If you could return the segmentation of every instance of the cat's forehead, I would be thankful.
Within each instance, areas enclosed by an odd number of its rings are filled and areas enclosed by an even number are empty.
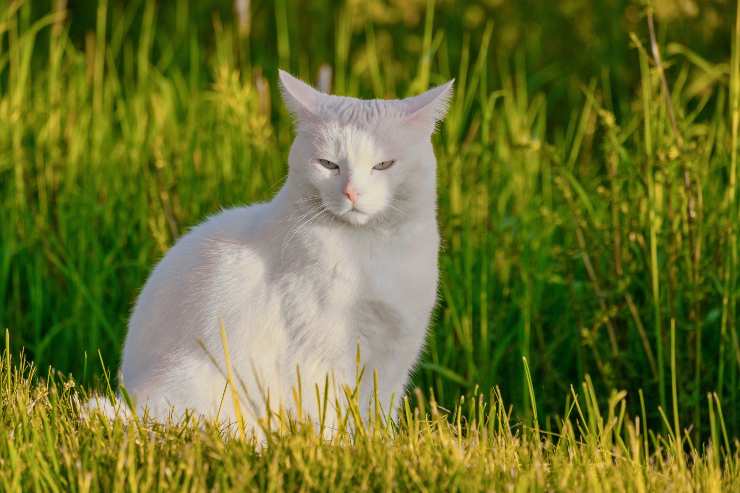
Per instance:
[[[334,154],[349,155],[370,155],[394,149],[402,143],[404,132],[401,124],[402,114],[394,105],[394,101],[382,100],[363,100],[345,97],[327,97],[325,103],[318,109],[316,121],[306,129],[310,133],[317,148]]]
[[[355,98],[338,96],[328,96],[323,99],[318,109],[318,113],[322,119],[342,125],[351,126],[373,130],[383,123],[391,124],[397,122],[403,115],[403,102],[396,100],[364,100]]]
[[[339,120],[325,122],[313,131],[314,143],[317,150],[337,158],[344,157],[374,156],[393,149],[397,144],[392,132],[388,132],[386,128],[382,128],[375,125],[367,126],[354,123],[346,123]]]

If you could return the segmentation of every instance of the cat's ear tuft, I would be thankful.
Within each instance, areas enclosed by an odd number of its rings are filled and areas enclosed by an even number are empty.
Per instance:
[[[326,95],[318,91],[309,85],[291,75],[287,72],[279,69],[279,75],[281,92],[285,103],[289,111],[300,121],[304,121],[316,117],[320,106],[320,102]]]
[[[431,134],[436,129],[437,123],[444,119],[448,109],[453,93],[454,78],[446,83],[431,89],[419,95],[404,99],[405,112],[404,122],[427,131]]]

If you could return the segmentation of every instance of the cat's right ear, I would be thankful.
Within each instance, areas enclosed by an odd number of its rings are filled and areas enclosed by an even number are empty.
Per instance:
[[[279,76],[282,95],[285,103],[288,109],[298,121],[306,122],[315,119],[319,111],[321,99],[327,96],[309,85],[291,75],[285,71],[279,69]]]

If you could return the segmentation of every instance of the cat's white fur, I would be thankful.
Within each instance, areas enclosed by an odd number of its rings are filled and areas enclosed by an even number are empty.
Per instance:
[[[296,374],[300,369],[304,416],[318,417],[315,385],[323,388],[329,375],[329,425],[337,396],[344,403],[342,385],[354,386],[357,375],[356,354],[359,346],[364,375],[359,389],[363,408],[373,396],[373,372],[378,371],[378,398],[385,411],[399,402],[421,350],[437,295],[439,237],[436,218],[436,161],[430,138],[437,123],[444,116],[452,89],[452,81],[413,98],[401,100],[362,100],[323,94],[281,70],[280,77],[284,100],[297,121],[297,135],[290,151],[288,179],[271,202],[226,210],[208,219],[180,239],[155,268],[139,296],[129,324],[121,371],[122,383],[140,411],[161,419],[191,411],[228,421],[235,417],[230,388],[226,389],[225,360],[219,327],[225,329],[242,410],[248,423],[264,414],[268,394],[270,407],[295,412]],[[356,196],[356,211],[345,193],[348,180]],[[317,159],[325,159],[339,164],[339,171],[327,170]],[[387,170],[375,170],[372,166],[391,159],[397,162]]]

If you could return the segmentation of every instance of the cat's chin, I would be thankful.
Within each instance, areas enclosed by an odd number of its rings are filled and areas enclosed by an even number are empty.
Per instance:
[[[352,225],[359,226],[365,225],[370,220],[371,216],[363,212],[356,210],[350,210],[340,215],[339,218]]]

